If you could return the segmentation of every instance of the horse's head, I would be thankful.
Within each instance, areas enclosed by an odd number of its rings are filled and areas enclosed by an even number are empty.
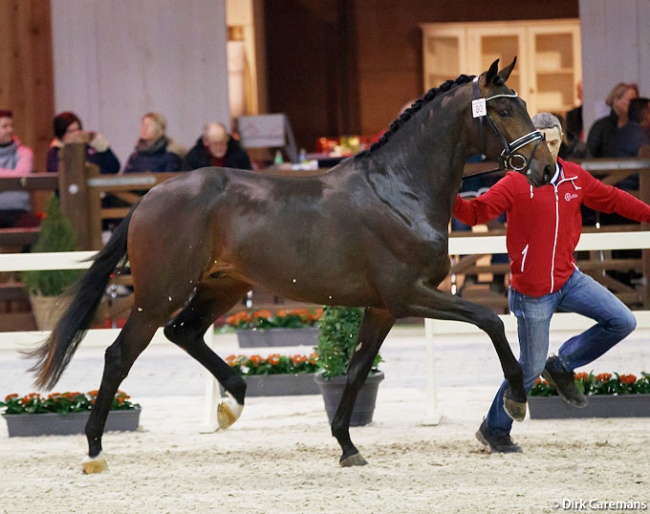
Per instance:
[[[472,83],[473,94],[472,109],[473,123],[478,129],[481,151],[490,158],[498,158],[501,167],[525,173],[530,184],[534,186],[540,186],[548,183],[554,174],[556,168],[555,161],[544,142],[542,134],[536,130],[527,111],[525,102],[511,89],[506,86],[506,82],[516,62],[516,57],[511,64],[498,72],[498,59],[494,61],[489,70],[474,79]]]

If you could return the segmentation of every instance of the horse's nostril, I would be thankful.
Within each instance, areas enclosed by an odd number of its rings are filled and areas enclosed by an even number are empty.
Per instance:
[[[553,168],[551,165],[547,165],[544,169],[544,174],[545,182],[550,182],[551,179],[553,175]]]

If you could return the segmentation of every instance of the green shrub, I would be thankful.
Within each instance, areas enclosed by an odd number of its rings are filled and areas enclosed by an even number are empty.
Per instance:
[[[364,309],[352,307],[339,307],[325,306],[319,322],[320,331],[318,349],[318,367],[324,378],[329,378],[344,375],[356,345],[356,341],[361,322],[363,318]],[[373,364],[373,370],[382,360],[378,354]]]
[[[70,222],[63,214],[58,197],[52,193],[46,206],[45,218],[40,225],[40,236],[31,251],[35,253],[75,251],[77,245],[75,232]],[[25,271],[22,275],[22,279],[29,293],[45,296],[59,296],[81,276],[82,270],[46,270],[44,271]]]

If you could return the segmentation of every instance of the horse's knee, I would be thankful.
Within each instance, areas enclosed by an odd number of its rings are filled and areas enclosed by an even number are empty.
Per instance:
[[[480,318],[478,323],[478,327],[485,331],[486,333],[490,334],[505,333],[505,326],[501,318],[489,310],[486,310]]]

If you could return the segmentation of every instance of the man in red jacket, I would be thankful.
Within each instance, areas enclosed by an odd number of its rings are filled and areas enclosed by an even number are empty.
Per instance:
[[[636,319],[630,310],[602,285],[577,269],[573,253],[581,234],[581,204],[608,213],[615,212],[634,221],[650,222],[650,206],[623,191],[604,184],[578,165],[557,158],[562,138],[561,125],[556,117],[548,113],[540,113],[533,117],[534,126],[545,134],[547,144],[556,161],[557,171],[550,184],[537,188],[530,186],[523,174],[510,172],[481,196],[473,200],[464,200],[458,196],[452,213],[457,219],[470,225],[480,224],[495,218],[505,211],[507,218],[507,249],[510,261],[511,282],[509,294],[509,309],[517,318],[520,349],[519,361],[523,368],[525,388],[529,391],[540,374],[556,386],[561,397],[576,408],[585,407],[587,400],[574,384],[574,369],[592,362],[632,332],[636,326]],[[476,435],[479,441],[495,452],[507,453],[522,451],[510,438],[512,420],[505,411],[503,395],[509,385],[504,381]],[[550,320],[557,309],[578,313],[595,320],[596,324],[584,332],[571,338],[560,347],[557,356],[548,357]]]

